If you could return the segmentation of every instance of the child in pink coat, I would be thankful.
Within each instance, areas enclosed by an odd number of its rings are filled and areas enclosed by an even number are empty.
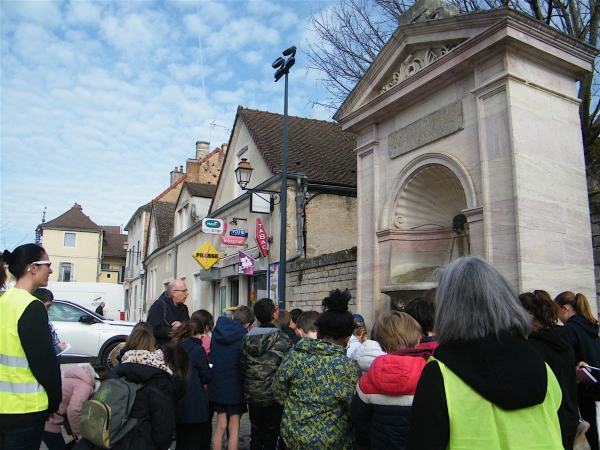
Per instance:
[[[100,379],[90,364],[81,364],[76,367],[71,368],[66,372],[62,381],[62,399],[57,413],[51,415],[49,419],[46,421],[43,436],[43,441],[50,450],[64,450],[66,447],[61,431],[61,427],[67,420],[73,436],[79,438],[80,428],[81,411],[83,403],[91,397],[100,384]]]

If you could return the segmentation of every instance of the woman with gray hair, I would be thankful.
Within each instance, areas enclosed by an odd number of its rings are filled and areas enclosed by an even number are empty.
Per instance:
[[[435,329],[439,344],[423,372],[417,388],[412,409],[410,433],[407,448],[424,450],[461,448],[496,449],[563,449],[557,411],[561,402],[561,390],[554,374],[541,357],[525,340],[531,329],[531,320],[504,278],[490,263],[476,256],[457,259],[445,269],[440,277],[436,299]]]

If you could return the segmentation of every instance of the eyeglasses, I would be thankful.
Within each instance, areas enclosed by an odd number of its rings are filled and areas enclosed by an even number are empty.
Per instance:
[[[47,265],[50,270],[52,263],[51,261],[35,261],[37,262],[33,262],[28,266],[27,271],[30,271],[31,264],[34,264],[38,266],[43,265]]]
[[[180,290],[175,289],[175,290],[172,291],[176,292],[188,292],[188,289]]]

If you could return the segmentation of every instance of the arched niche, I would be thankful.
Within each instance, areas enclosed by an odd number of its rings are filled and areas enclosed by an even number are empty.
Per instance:
[[[436,227],[427,227],[426,223],[435,224],[440,221],[450,227],[453,216],[446,218],[450,210],[456,211],[456,206],[462,206],[460,210],[474,208],[476,204],[476,198],[474,186],[466,168],[453,156],[441,153],[428,153],[415,158],[406,165],[396,178],[383,207],[383,215],[380,220],[379,230],[392,229],[401,229],[406,230],[424,226],[431,229]]]
[[[453,230],[453,219],[464,210],[475,207],[476,203],[473,184],[467,171],[461,163],[451,156],[437,153],[422,155],[409,163],[397,177],[386,203],[380,229],[377,235],[383,254],[389,258],[389,284],[381,291],[390,296],[395,306],[400,307],[436,284],[436,269],[445,266],[452,258],[469,253],[468,228],[459,233]]]

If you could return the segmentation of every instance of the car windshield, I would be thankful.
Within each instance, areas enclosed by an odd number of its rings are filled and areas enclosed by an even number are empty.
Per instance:
[[[97,319],[103,319],[95,313],[81,306],[77,305],[77,307],[63,302],[53,302],[51,307],[48,313],[49,321],[78,322],[80,317],[84,315],[89,315]]]

